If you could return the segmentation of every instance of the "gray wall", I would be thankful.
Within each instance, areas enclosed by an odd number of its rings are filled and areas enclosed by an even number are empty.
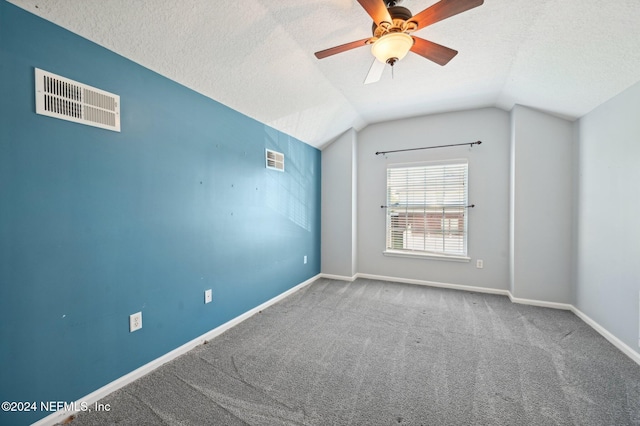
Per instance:
[[[573,169],[572,165],[574,130],[572,123],[539,111],[516,105],[512,111],[511,132],[511,201],[510,224],[511,232],[510,289],[513,297],[563,303],[571,303],[572,258],[571,251],[572,227],[572,193]]]
[[[357,179],[358,269],[359,273],[500,289],[508,289],[509,157],[509,113],[495,108],[482,109],[434,115],[388,122],[371,125],[358,133],[357,168]],[[379,207],[386,203],[386,168],[388,164],[447,159],[469,158],[469,201],[477,206],[469,211],[468,255],[472,258],[471,262],[456,262],[440,260],[392,257],[384,256],[385,240],[385,211]],[[484,142],[479,146],[417,151],[376,156],[375,152],[426,146],[471,142],[477,140]],[[484,269],[476,269],[476,262],[479,258],[484,260]]]
[[[640,226],[636,217],[640,209],[640,119],[640,87],[638,83],[573,124],[540,111],[517,105],[511,113],[493,108],[434,115],[370,125],[359,133],[350,131],[323,150],[322,273],[349,276],[358,273],[510,290],[515,297],[562,303],[571,303],[629,346],[638,351],[640,305]],[[469,200],[478,207],[469,211],[469,263],[449,262],[440,260],[387,257],[382,254],[385,243],[385,211],[379,207],[384,203],[387,164],[445,159],[469,158]],[[484,143],[472,149],[465,147],[375,156],[378,151],[475,141],[479,139]],[[474,261],[479,258],[485,261],[485,269],[476,269]],[[348,201],[355,194],[356,203]]]
[[[640,82],[580,119],[579,186],[579,197],[577,245],[576,307],[637,351],[639,346],[640,240],[640,227],[638,217],[640,206]]]
[[[355,175],[356,171],[355,154],[357,133],[353,130],[349,130],[340,136],[322,151],[322,185],[321,269],[323,273],[345,277],[352,277],[356,272],[356,231],[355,220],[356,216]]]

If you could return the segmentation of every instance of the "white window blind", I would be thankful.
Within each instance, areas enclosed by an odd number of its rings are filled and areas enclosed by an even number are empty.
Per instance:
[[[419,253],[452,256],[467,256],[467,212],[468,198],[467,183],[468,165],[466,159],[453,162],[424,164],[419,166],[392,166],[387,169],[387,209],[386,232],[386,250],[393,252]]]

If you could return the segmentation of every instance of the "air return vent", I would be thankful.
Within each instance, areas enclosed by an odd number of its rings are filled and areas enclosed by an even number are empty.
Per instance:
[[[272,169],[280,171],[284,171],[284,154],[274,151],[266,149],[266,166],[268,169]]]
[[[120,96],[65,78],[43,70],[36,68],[35,73],[36,113],[65,120],[110,130],[120,132]]]

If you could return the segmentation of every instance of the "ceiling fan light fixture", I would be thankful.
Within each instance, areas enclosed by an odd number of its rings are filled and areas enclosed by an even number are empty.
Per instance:
[[[380,62],[393,64],[405,57],[415,42],[410,35],[402,32],[394,32],[386,34],[378,39],[373,44],[371,49],[372,53]]]

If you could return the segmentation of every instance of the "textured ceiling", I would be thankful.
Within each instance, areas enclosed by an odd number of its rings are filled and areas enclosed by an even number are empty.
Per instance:
[[[444,68],[411,53],[394,67],[394,79],[388,66],[379,83],[362,85],[373,58],[367,46],[317,61],[313,52],[370,36],[371,19],[355,0],[247,0],[232,3],[206,0],[175,1],[161,0],[9,0],[10,2],[101,45],[190,88],[314,146],[321,146],[352,126],[358,130],[370,123],[411,116],[494,105],[509,111],[515,103],[576,119],[640,80],[640,0],[485,0],[484,5],[420,30],[416,35],[460,51]],[[405,0],[402,4],[416,14],[436,2],[432,0]]]

